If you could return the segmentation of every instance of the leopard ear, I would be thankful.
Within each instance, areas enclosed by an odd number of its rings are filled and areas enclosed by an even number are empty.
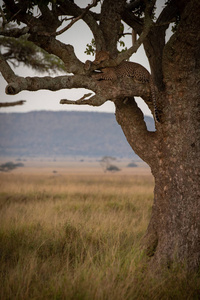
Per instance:
[[[92,63],[90,60],[86,60],[84,67],[85,70],[88,71],[90,70]]]

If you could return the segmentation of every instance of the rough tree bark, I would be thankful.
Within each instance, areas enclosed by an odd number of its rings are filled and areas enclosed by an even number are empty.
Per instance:
[[[170,40],[165,47],[162,57],[162,66],[165,88],[159,94],[159,100],[162,104],[162,124],[157,127],[156,138],[148,143],[148,148],[151,153],[146,159],[146,141],[139,139],[139,147],[136,148],[135,143],[139,133],[133,133],[132,114],[130,111],[135,104],[130,103],[130,109],[128,109],[120,103],[116,105],[116,113],[117,119],[123,129],[129,143],[137,152],[150,166],[155,179],[154,202],[151,219],[145,239],[145,244],[148,251],[148,255],[152,257],[153,264],[164,264],[169,266],[175,261],[186,264],[189,269],[198,270],[200,261],[200,196],[199,185],[200,173],[199,169],[200,165],[200,97],[199,89],[200,75],[200,34],[199,30],[200,22],[198,15],[196,13],[200,8],[198,1],[191,1],[182,12],[181,19],[177,32]]]
[[[56,55],[62,59],[65,64],[67,72],[73,72],[73,76],[23,78],[15,75],[4,58],[0,55],[0,69],[8,84],[6,91],[10,94],[15,94],[25,89],[30,90],[48,89],[53,90],[85,87],[93,91],[95,95],[88,99],[88,94],[77,101],[61,100],[61,104],[78,104],[100,105],[109,100],[114,101],[116,108],[116,118],[133,150],[149,165],[155,180],[154,201],[151,219],[144,240],[144,247],[153,267],[170,266],[175,262],[186,264],[189,270],[198,270],[200,263],[200,193],[199,189],[200,147],[200,99],[198,87],[200,80],[200,20],[199,16],[200,6],[199,0],[170,0],[156,21],[152,23],[151,16],[155,1],[133,1],[129,6],[125,0],[110,1],[104,0],[100,16],[89,11],[81,9],[71,1],[57,1],[58,6],[52,4],[52,9],[44,8],[40,3],[41,17],[37,18],[28,13],[12,0],[4,0],[5,4],[10,12],[11,17],[27,25],[20,30],[29,33],[29,39],[48,52]],[[140,96],[153,112],[153,107],[150,98],[150,90],[148,84],[141,84],[129,78],[111,82],[103,81],[96,81],[93,75],[95,69],[104,67],[115,66],[125,59],[129,58],[137,49],[143,43],[150,64],[152,76],[157,89],[157,100],[160,113],[161,123],[156,123],[156,132],[149,132],[144,121],[144,116],[134,100],[134,96]],[[78,60],[71,45],[66,45],[55,39],[57,26],[59,26],[58,17],[66,14],[78,18],[81,14],[83,19],[92,31],[96,41],[97,52],[108,51],[110,59],[100,62],[98,66],[91,63],[88,67]],[[139,37],[134,46],[123,53],[117,55],[117,35],[120,31],[120,23],[122,19],[138,33]],[[180,20],[177,30],[167,44],[165,41],[165,32],[169,24],[173,21],[178,12]],[[145,18],[134,15],[134,5],[145,2]],[[12,33],[2,29],[1,34],[8,36]],[[52,26],[46,25],[50,18]],[[93,1],[94,6],[99,1]]]

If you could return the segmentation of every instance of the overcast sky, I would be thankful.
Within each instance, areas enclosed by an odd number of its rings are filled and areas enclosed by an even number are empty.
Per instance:
[[[62,111],[69,110],[89,111],[108,112],[115,113],[114,104],[110,101],[108,101],[103,105],[99,107],[93,107],[86,105],[81,106],[71,105],[63,105],[59,104],[60,99],[65,98],[75,100],[83,96],[89,90],[81,89],[62,90],[55,92],[44,90],[33,92],[24,91],[14,96],[10,96],[5,94],[6,83],[1,74],[0,75],[0,102],[7,102],[21,100],[26,100],[26,103],[22,106],[18,106],[3,108],[1,108],[1,112],[26,112],[34,110],[58,110]],[[94,57],[86,55],[84,52],[86,48],[86,44],[91,42],[92,38],[92,34],[86,24],[81,20],[76,23],[66,32],[61,36],[59,38],[62,42],[73,45],[75,50],[76,56],[84,63],[87,59],[94,60]],[[149,65],[142,46],[140,47],[136,54],[132,54],[131,60],[141,64],[149,70]],[[14,70],[19,76],[45,76],[45,74],[39,74],[25,67],[22,66]],[[141,108],[146,116],[151,114],[148,108],[141,98],[137,98],[138,104]],[[131,47],[131,36],[129,35],[123,39],[125,42],[127,47]],[[84,7],[92,1],[83,0],[81,1],[76,0],[76,4],[85,3]],[[164,0],[158,0],[159,11],[163,5]],[[126,32],[131,32],[130,28],[127,27]],[[3,0],[0,0],[1,4]]]

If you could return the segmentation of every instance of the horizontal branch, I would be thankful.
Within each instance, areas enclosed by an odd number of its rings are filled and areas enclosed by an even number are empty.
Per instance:
[[[108,100],[102,96],[97,94],[87,99],[84,99],[88,97],[93,93],[89,93],[87,94],[86,94],[82,97],[79,99],[75,101],[74,100],[62,99],[60,100],[60,104],[65,104],[82,105],[99,106],[100,106],[106,102]]]
[[[122,79],[118,81],[107,81],[105,80],[101,81],[97,81],[95,89],[89,88],[97,93],[93,97],[88,98],[92,94],[85,94],[84,96],[77,100],[62,99],[60,102],[62,104],[84,105],[99,106],[108,101],[116,102],[119,98],[122,102],[126,97],[132,97],[137,96],[142,98],[154,115],[154,108],[153,104],[151,100],[151,93],[148,84],[142,84],[137,82],[130,78],[125,78],[127,79]]]
[[[76,104],[78,100],[79,101],[81,101],[88,97],[92,95],[92,93],[86,93],[88,94],[84,94],[81,98],[76,101],[72,100],[65,99],[61,99],[60,102],[60,104]]]
[[[0,107],[8,107],[22,105],[27,101],[24,100],[18,100],[20,101],[10,102],[6,102],[4,103],[0,102]]]
[[[86,104],[94,106],[100,106],[108,100],[115,102],[116,99],[123,99],[127,97],[132,97],[137,96],[142,98],[153,113],[153,106],[151,100],[150,87],[148,83],[141,83],[136,81],[132,78],[127,77],[116,80],[103,80],[99,81],[98,76],[74,75],[69,75],[53,77],[48,76],[42,77],[25,77],[16,76],[8,64],[1,55],[0,66],[0,70],[8,83],[6,87],[6,93],[10,95],[14,95],[22,91],[26,90],[31,91],[45,90],[55,91],[63,89],[81,88],[85,88],[90,90],[97,94],[88,99],[84,99],[91,95],[87,95],[82,97],[82,98],[76,101],[70,100],[65,99],[61,100],[61,104],[77,104],[82,105]]]
[[[4,57],[0,53],[0,71],[8,84],[6,87],[6,93],[10,95],[14,95],[24,90],[35,91],[39,90],[44,89],[55,91],[62,89],[79,88],[86,88],[91,89],[95,91],[95,85],[96,87],[95,81],[92,81],[90,77],[85,76],[81,75],[67,76],[69,75],[53,77],[48,76],[42,77],[28,77],[24,78],[16,75],[7,62]]]
[[[48,76],[42,77],[19,77],[15,78],[15,80],[9,83],[6,88],[6,94],[13,95],[17,94],[22,91],[25,90],[32,91],[36,91],[44,89],[52,91],[56,91],[61,89],[82,88],[96,90],[96,86],[95,82],[91,82],[91,78],[85,76],[79,75],[75,75],[73,76],[62,76],[52,77]]]
[[[60,103],[63,104],[88,105],[95,106],[99,106],[109,100],[115,102],[116,99],[123,99],[126,97],[130,97],[137,96],[142,98],[146,103],[149,107],[153,114],[154,109],[151,101],[151,97],[150,88],[148,84],[139,83],[130,78],[120,79],[117,81],[105,81],[107,80],[99,81],[88,76],[78,75],[72,76],[62,76],[52,77],[48,76],[42,77],[20,77],[16,76],[13,81],[8,84],[6,88],[6,93],[10,95],[14,95],[24,90],[32,91],[36,91],[44,89],[52,91],[56,91],[61,89],[84,88],[88,89],[92,91],[96,94],[88,99],[85,99],[91,95],[85,95],[80,99],[76,101],[66,99],[62,99]]]

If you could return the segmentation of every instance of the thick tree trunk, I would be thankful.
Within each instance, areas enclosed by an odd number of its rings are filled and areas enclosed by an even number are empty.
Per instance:
[[[155,178],[155,198],[152,212],[152,216],[146,236],[149,254],[153,256],[153,261],[159,263],[166,263],[169,265],[175,261],[185,263],[189,269],[198,269],[200,262],[200,193],[199,189],[200,169],[200,124],[199,111],[200,103],[197,89],[191,93],[187,90],[179,101],[178,96],[179,90],[177,85],[176,87],[177,92],[173,92],[173,101],[177,101],[170,110],[172,116],[163,124],[159,142],[160,148],[158,155],[159,165],[151,166],[153,174]]]
[[[163,264],[169,266],[174,262],[183,263],[191,270],[197,270],[200,262],[200,202],[198,190],[199,179],[197,173],[197,166],[189,163],[180,159],[174,161],[167,155],[162,161],[159,168],[154,172],[155,180],[155,196],[151,219],[146,236],[146,244],[148,251],[148,255],[152,257],[153,263],[155,263],[159,266]],[[170,143],[166,146],[170,147]]]
[[[200,169],[200,117],[199,113],[200,105],[200,100],[198,88],[198,77],[193,70],[185,79],[188,83],[178,80],[179,76],[168,84],[167,91],[164,95],[166,105],[166,112],[162,126],[159,130],[159,142],[160,148],[158,154],[159,163],[158,166],[151,166],[153,174],[155,178],[155,200],[152,213],[152,218],[149,226],[147,235],[152,255],[154,254],[153,260],[160,263],[165,262],[169,264],[175,260],[186,264],[191,269],[198,269],[200,262],[200,193],[199,189]],[[152,243],[150,236],[154,236],[154,242]]]
[[[144,240],[144,244],[148,254],[151,258],[152,266],[160,268],[161,265],[169,266],[175,262],[182,263],[190,270],[198,270],[200,263],[200,192],[199,188],[200,176],[200,98],[199,94],[200,72],[200,34],[199,30],[200,22],[199,16],[195,13],[200,7],[199,1],[188,1],[188,6],[182,14],[180,23],[176,33],[167,44],[164,49],[162,61],[163,73],[165,88],[160,93],[158,101],[162,109],[161,120],[161,124],[157,124],[157,131],[152,136],[152,141],[149,135],[145,133],[149,138],[145,143],[133,128],[135,123],[131,118],[132,108],[118,103],[116,103],[116,117],[124,132],[129,143],[139,156],[147,162],[151,168],[155,181],[154,201],[150,223]],[[140,132],[145,132],[145,129],[140,128]],[[133,114],[132,118],[136,118]]]
[[[145,248],[153,263],[151,266],[160,268],[162,265],[170,267],[171,264],[175,262],[184,264],[191,270],[198,270],[200,263],[200,193],[199,189],[200,169],[200,127],[199,108],[200,106],[197,85],[192,94],[188,88],[180,99],[178,95],[180,92],[177,84],[173,91],[173,100],[169,92],[162,93],[164,98],[173,103],[168,109],[168,116],[161,125],[158,125],[157,132],[148,134],[142,134],[142,126],[140,129],[140,137],[134,129],[134,121],[133,108],[136,104],[130,104],[131,98],[128,103],[120,104],[116,104],[116,116],[119,123],[122,127],[129,143],[136,151],[150,166],[155,179],[154,202],[152,210],[152,216],[150,222],[144,241]],[[141,120],[135,119],[137,125]],[[146,144],[146,151],[143,150]]]
[[[116,105],[116,116],[130,144],[133,148],[150,166],[155,179],[154,204],[152,210],[152,215],[145,239],[145,245],[147,250],[147,254],[151,256],[152,266],[160,268],[160,265],[170,266],[174,262],[183,263],[191,270],[198,270],[200,263],[200,193],[199,189],[200,169],[200,101],[198,83],[199,85],[199,69],[193,67],[194,54],[189,58],[189,51],[185,49],[188,55],[187,62],[187,72],[184,70],[185,64],[182,64],[182,71],[179,62],[176,71],[172,70],[173,66],[169,64],[165,71],[166,77],[166,90],[160,94],[160,98],[164,104],[164,108],[162,118],[162,124],[157,126],[157,132],[147,139],[148,134],[144,135],[144,139],[142,140],[142,132],[145,129],[140,128],[140,137],[134,129],[134,125],[133,104]],[[176,59],[181,59],[180,51]],[[138,127],[139,121],[135,120]]]

